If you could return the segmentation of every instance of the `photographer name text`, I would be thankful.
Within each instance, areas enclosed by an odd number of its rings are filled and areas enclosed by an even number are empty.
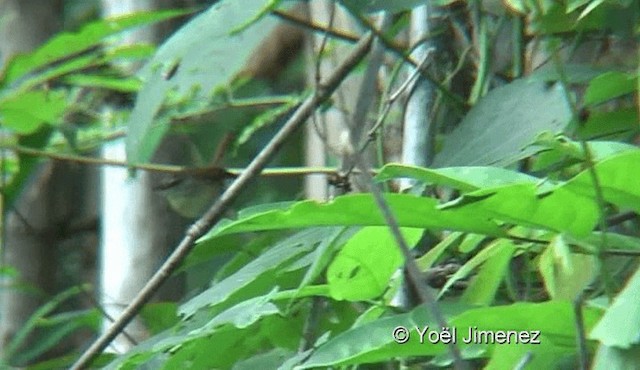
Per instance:
[[[401,344],[408,342],[412,338],[422,343],[430,343],[434,344],[439,343],[445,344],[456,343],[460,341],[465,344],[540,344],[540,330],[481,330],[474,326],[470,327],[464,332],[458,333],[458,328],[454,327],[449,328],[435,329],[428,326],[421,327],[417,326],[411,327],[398,326],[393,329],[392,336],[395,342]]]

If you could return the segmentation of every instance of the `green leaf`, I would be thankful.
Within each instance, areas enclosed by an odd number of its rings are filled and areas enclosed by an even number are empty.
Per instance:
[[[241,329],[248,327],[263,317],[269,315],[274,315],[280,313],[278,307],[274,304],[271,301],[278,290],[276,286],[271,292],[264,296],[257,297],[246,300],[218,314],[201,329],[203,331],[210,331],[216,327],[229,324]],[[197,331],[192,334],[198,334]]]
[[[577,131],[579,137],[587,139],[602,137],[606,137],[611,140],[621,136],[613,136],[617,134],[627,136],[640,131],[638,124],[640,120],[637,107],[629,108],[624,108],[612,111],[595,111],[590,113],[586,121],[582,124],[578,126]],[[595,144],[590,142],[592,146]]]
[[[575,327],[573,305],[570,301],[550,301],[541,303],[520,302],[509,305],[471,309],[467,310],[450,320],[451,325],[458,327],[459,332],[466,332],[469,327],[476,327],[480,330],[538,330],[554,341],[556,345],[574,347],[576,331]],[[584,325],[587,330],[593,327],[601,315],[600,310],[587,307],[584,310]]]
[[[485,306],[490,305],[494,300],[496,294],[506,274],[513,255],[517,248],[510,240],[501,239],[495,242],[500,246],[496,246],[496,250],[489,259],[483,262],[478,274],[466,289],[462,297],[462,301],[469,304]]]
[[[640,186],[630,186],[630,184],[638,184],[638,174],[640,170],[640,150],[637,149],[613,155],[601,161],[594,166],[602,189],[602,194],[605,200],[622,208],[633,209],[636,213],[640,213]],[[584,170],[565,184],[563,188],[576,194],[595,199],[595,190],[591,179],[591,175],[588,170]]]
[[[389,180],[395,178],[411,178],[429,184],[444,186],[448,186],[461,191],[466,192],[472,191],[481,188],[518,183],[534,183],[540,180],[526,174],[495,167],[455,167],[436,169],[431,169],[407,165],[397,164],[387,164],[381,169],[380,173],[376,176],[376,180],[381,181]]]
[[[80,294],[84,291],[84,287],[77,286],[69,289],[58,294],[45,304],[37,309],[29,318],[27,321],[13,337],[4,349],[3,354],[4,358],[10,359],[15,356],[25,361],[30,361],[41,354],[57,342],[53,343],[50,341],[45,342],[42,347],[38,346],[32,348],[26,345],[28,337],[37,328],[39,323],[66,301]],[[63,327],[61,331],[55,337],[59,339],[69,333]],[[83,325],[81,325],[73,328],[74,330]]]
[[[593,79],[589,84],[585,92],[584,103],[589,106],[596,105],[607,101],[633,92],[637,90],[638,83],[637,76],[621,72],[613,71],[609,71]]]
[[[634,275],[628,282],[624,289],[618,294],[609,308],[593,330],[589,335],[589,339],[594,339],[607,346],[628,349],[633,345],[639,344],[640,340],[638,333],[640,333],[640,305],[638,305],[638,298],[640,295],[640,269],[637,269]]]
[[[457,128],[446,137],[442,150],[435,156],[434,167],[483,165],[504,166],[533,154],[537,151],[528,145],[533,142],[537,135],[542,131],[561,132],[570,121],[571,112],[561,89],[556,85],[549,87],[546,83],[532,79],[519,79],[507,85],[492,90],[486,95],[471,109]]]
[[[171,327],[173,325],[179,322],[179,319],[177,313],[177,304],[172,302],[162,302],[158,303],[152,303],[145,305],[140,314],[141,317],[144,322],[146,327],[152,334],[156,334]]]
[[[336,249],[342,246],[347,240],[351,240],[352,236],[357,232],[357,228],[335,228],[335,231],[328,230],[327,235],[322,241],[314,250],[310,255],[313,261],[308,269],[299,286],[299,289],[309,285],[315,281],[323,273],[330,262]]]
[[[468,254],[472,252],[486,239],[486,235],[476,234],[466,234],[457,249],[461,253]]]
[[[463,265],[454,275],[450,277],[440,291],[438,295],[440,299],[454,283],[468,276],[477,268],[481,265],[487,262],[487,261],[496,257],[499,258],[505,253],[513,253],[514,246],[497,239],[497,241],[484,248],[472,258]],[[509,252],[503,252],[506,248]]]
[[[0,124],[22,135],[34,133],[44,124],[57,124],[61,122],[62,116],[67,108],[66,93],[60,90],[47,91],[41,90],[39,91],[30,91],[26,92],[0,100]]]
[[[607,238],[608,244],[607,250],[640,250],[640,239],[635,237],[620,234],[609,231],[607,231]],[[601,232],[595,232],[580,240],[569,240],[584,246],[591,251],[597,251],[602,242]]]
[[[201,240],[207,240],[223,234],[262,230],[270,230],[319,226],[382,226],[386,224],[371,194],[355,194],[337,197],[333,201],[325,203],[319,203],[315,201],[303,201],[295,203],[285,210],[274,210],[252,215],[248,217],[226,223],[215,228]],[[473,232],[496,236],[504,235],[503,231],[494,223],[486,219],[485,215],[463,210],[450,211],[439,210],[437,200],[408,194],[386,194],[385,198],[398,221],[400,226],[405,227],[455,230]]]
[[[594,357],[594,360],[591,368],[595,370],[605,370],[618,369],[622,370],[627,369],[631,369],[637,366],[640,361],[640,346],[633,346],[628,349],[622,349],[615,347],[611,347],[603,345],[600,345]]]
[[[561,185],[551,192],[539,193],[536,186],[532,184],[516,184],[493,188],[488,188],[469,193],[456,200],[443,205],[442,208],[458,207],[477,214],[490,215],[498,219],[524,226],[540,227],[559,232],[568,232],[577,236],[583,236],[592,231],[598,220],[598,208],[594,199],[574,192]]]
[[[315,245],[325,239],[328,231],[324,228],[317,228],[303,231],[283,240],[272,248],[260,254],[260,256],[252,261],[236,272],[223,280],[214,284],[208,289],[191,299],[180,307],[179,314],[188,318],[201,308],[214,306],[228,299],[231,295],[235,293],[257,279],[264,278],[264,275],[277,269],[285,263],[292,260],[302,254],[310,252]]]
[[[238,136],[237,142],[237,146],[243,145],[260,129],[274,124],[284,115],[289,112],[301,102],[301,97],[293,96],[287,98],[288,102],[266,111],[254,118],[252,123],[246,126]]]
[[[553,299],[568,300],[575,300],[588,284],[590,284],[598,275],[598,263],[596,257],[591,255],[571,253],[569,246],[565,242],[563,237],[560,235],[553,238],[551,242],[541,255],[539,261],[539,269],[544,281],[546,289],[549,294]]]
[[[149,135],[155,126],[166,126],[168,118],[158,121],[156,116],[164,102],[171,94],[190,100],[208,101],[216,90],[227,85],[242,68],[254,49],[277,23],[272,17],[264,17],[247,29],[238,34],[232,32],[260,13],[269,4],[270,0],[244,2],[224,0],[218,2],[209,9],[196,17],[171,36],[158,50],[155,56],[143,69],[140,74],[145,83],[137,98],[129,120],[129,129],[126,141],[127,159],[132,163],[146,162],[154,152],[166,129],[159,131],[159,135]]]
[[[267,369],[278,369],[283,362],[294,354],[294,352],[280,348],[276,348],[270,351],[248,358],[235,364],[232,370],[244,370]]]
[[[84,87],[101,88],[126,93],[138,92],[142,83],[136,78],[117,78],[100,75],[80,74],[75,74],[64,77],[63,82],[73,85]]]
[[[418,341],[411,341],[402,345],[396,344],[393,340],[392,334],[395,328],[400,326],[412,329],[415,337],[415,326],[422,328],[426,325],[435,325],[423,307],[408,313],[379,319],[351,329],[336,336],[317,348],[309,358],[299,366],[300,369],[321,368],[343,365],[379,362],[409,354],[434,355],[442,353],[447,349],[441,344],[416,346],[411,344]]]
[[[422,356],[434,356],[446,353],[446,346],[441,343],[420,342],[417,329],[424,330],[425,326],[430,326],[431,330],[440,331],[422,305],[410,313],[382,318],[339,334],[318,348],[300,367],[302,369],[379,362],[395,358]],[[457,342],[464,356],[475,359],[483,354],[477,344],[467,344],[462,341],[470,327],[480,330],[502,331],[540,331],[540,340],[558,348],[560,354],[575,353],[575,329],[573,309],[570,302],[555,301],[542,303],[518,303],[506,306],[490,307],[471,309],[467,306],[441,303],[441,308],[448,318],[451,330],[456,329]],[[392,332],[399,326],[409,329],[410,339],[401,345],[393,341]],[[590,329],[599,317],[599,310],[588,308],[584,310],[585,328]],[[534,353],[534,357],[547,358],[545,352],[549,348],[535,344],[519,344]],[[507,346],[503,344],[495,344],[494,351]],[[516,362],[505,368],[513,368]]]
[[[380,296],[386,289],[393,274],[402,265],[404,260],[395,240],[388,227],[373,226],[363,228],[352,237],[340,251],[329,267],[327,273],[327,279],[332,297],[337,300],[343,300],[358,301],[370,299]],[[401,232],[408,245],[413,246],[423,235],[423,229],[410,229],[404,228]]]
[[[20,55],[11,60],[4,72],[4,82],[12,82],[28,73],[64,58],[73,56],[99,44],[105,38],[130,28],[149,24],[187,14],[192,11],[185,10],[171,10],[146,13],[138,13],[97,21],[86,25],[78,33],[61,33],[30,54]]]
[[[453,232],[446,236],[443,240],[433,247],[426,253],[422,256],[416,259],[416,263],[421,271],[426,271],[431,268],[444,252],[445,252],[461,238],[462,233],[457,232]]]

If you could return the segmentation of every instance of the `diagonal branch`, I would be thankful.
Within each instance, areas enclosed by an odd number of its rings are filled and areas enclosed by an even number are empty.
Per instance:
[[[253,178],[257,176],[288,138],[293,133],[307,120],[318,106],[327,100],[344,79],[367,54],[372,44],[373,35],[369,33],[360,40],[351,54],[339,65],[331,76],[319,86],[314,95],[310,96],[296,111],[280,130],[230,186],[207,212],[188,229],[183,239],[174,251],[109,329],[98,338],[81,356],[70,369],[80,369],[87,368],[92,362],[126,326],[138,313],[158,289],[170,276],[193,248],[195,241],[209,230],[215,223],[219,221],[225,211]]]

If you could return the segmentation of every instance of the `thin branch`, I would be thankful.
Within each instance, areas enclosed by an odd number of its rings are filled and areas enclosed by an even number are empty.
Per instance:
[[[599,259],[602,260],[608,244],[607,235],[607,226],[606,205],[600,181],[595,169],[595,164],[594,157],[589,145],[584,139],[580,139],[581,147],[583,151],[588,173],[591,179],[594,190],[596,203],[599,210],[599,217],[598,221],[601,232],[600,237],[600,244],[598,252]],[[557,49],[552,54],[553,62],[558,73],[559,77],[559,84],[562,89],[565,100],[570,107],[572,122],[577,125],[579,121],[579,112],[575,102],[568,90],[568,78]],[[613,282],[609,271],[604,264],[601,269],[602,278],[606,294],[610,298],[614,296]]]
[[[279,18],[316,32],[322,33],[328,36],[348,42],[355,43],[359,40],[359,36],[340,30],[333,28],[332,23],[328,26],[319,25],[317,23],[304,18],[293,15],[289,13],[277,10],[272,11],[272,13]]]
[[[57,153],[20,146],[0,146],[0,150],[10,150],[20,154],[37,157],[47,158],[52,160],[89,165],[118,167],[146,171],[160,173],[177,174],[191,171],[198,168],[184,166],[157,164],[139,164],[133,165],[123,161],[92,157]],[[329,167],[283,167],[281,168],[272,168],[266,169],[260,173],[260,176],[269,177],[279,177],[298,176],[314,174],[337,175],[337,171],[333,168]],[[238,175],[245,170],[242,168],[227,168],[226,171],[234,175]],[[378,171],[372,170],[373,175]]]
[[[576,338],[578,350],[578,362],[580,370],[584,370],[588,369],[588,353],[586,336],[585,329],[584,317],[583,313],[582,306],[584,299],[584,291],[581,291],[577,298],[574,300],[573,305],[575,320],[576,329],[577,333]]]
[[[207,232],[214,224],[220,220],[225,211],[247,185],[252,180],[257,176],[285,142],[311,115],[318,106],[327,100],[346,77],[365,56],[371,47],[373,37],[370,32],[358,43],[352,53],[338,66],[334,72],[318,90],[302,104],[279,131],[240,175],[201,218],[194,223],[187,231],[183,239],[161,267],[157,271],[112,326],[99,337],[82,355],[70,369],[86,369],[92,362],[128,324],[176,269],[192,249],[196,240]]]
[[[369,22],[367,18],[354,13],[354,15],[360,23],[376,36],[386,48],[405,62],[415,67],[419,67],[420,62],[410,56],[410,51],[405,50],[401,45],[399,45],[385,35]],[[357,41],[358,37],[342,31],[333,29],[333,26],[326,27],[313,23],[299,17],[294,16],[278,10],[271,12],[276,16],[314,31],[324,33],[327,35],[344,41],[353,42]],[[451,92],[447,89],[425,70],[420,68],[420,73],[430,82],[434,84],[439,91],[453,101],[458,106],[466,109],[468,105],[463,98]]]
[[[416,289],[420,301],[425,304],[428,310],[437,323],[442,328],[448,328],[449,326],[434,297],[426,283],[422,279],[421,274],[409,247],[400,230],[399,225],[388,204],[385,200],[382,193],[375,183],[374,180],[367,171],[368,166],[365,163],[362,155],[354,150],[353,156],[357,166],[363,173],[363,177],[371,192],[395,240],[398,247],[403,255],[408,278]],[[452,341],[448,345],[449,350],[454,362],[455,369],[467,369],[468,367],[463,359],[460,351],[456,344]]]

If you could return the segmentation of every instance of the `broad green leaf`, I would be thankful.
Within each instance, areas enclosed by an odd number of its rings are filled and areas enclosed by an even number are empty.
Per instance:
[[[462,301],[469,304],[484,306],[490,305],[494,300],[497,292],[508,270],[509,264],[516,250],[516,246],[510,240],[500,239],[495,243],[500,245],[492,256],[482,263],[478,273],[473,279],[468,287],[466,288],[462,297]]]
[[[590,339],[598,340],[601,344],[612,347],[627,349],[634,345],[637,345],[640,341],[640,307],[638,303],[638,298],[640,295],[640,269],[638,269],[622,291],[618,294],[599,322],[589,335]]]
[[[264,316],[277,314],[281,312],[276,305],[271,302],[272,299],[277,292],[277,288],[274,288],[271,292],[266,295],[249,299],[224,311],[217,315],[200,330],[205,331],[209,331],[219,326],[230,324],[241,329],[248,327]]]
[[[62,33],[52,39],[32,53],[18,56],[11,60],[4,72],[4,82],[12,82],[30,72],[64,58],[73,56],[99,44],[105,38],[130,28],[146,25],[190,13],[190,11],[180,10],[169,10],[149,13],[138,13],[97,21],[86,25],[78,33]]]
[[[325,270],[337,248],[341,247],[346,240],[350,240],[353,235],[357,232],[357,228],[335,228],[335,231],[327,232],[326,236],[310,255],[313,260],[299,286],[300,289],[314,282]]]
[[[145,305],[140,314],[141,318],[145,323],[146,328],[153,334],[156,334],[164,330],[168,329],[179,321],[177,313],[177,304],[172,302],[157,302]]]
[[[44,124],[49,124],[53,125],[61,123],[61,119],[67,107],[67,100],[66,93],[60,90],[46,91],[45,90],[24,92],[18,95],[12,96],[7,99],[0,100],[0,124],[3,126],[23,135],[33,133],[39,129]]]
[[[521,302],[503,306],[487,307],[467,310],[449,321],[451,326],[457,327],[460,334],[468,332],[468,328],[495,331],[501,330],[530,331],[540,331],[542,340],[550,340],[557,346],[575,348],[575,319],[572,302],[558,300],[540,303]],[[595,324],[601,315],[600,310],[587,307],[583,309],[585,330],[590,330]],[[531,350],[535,351],[536,345],[527,345]]]
[[[223,234],[252,231],[310,227],[317,226],[382,226],[387,225],[371,194],[355,194],[338,197],[332,201],[324,203],[319,203],[315,201],[306,201],[296,202],[287,209],[268,211],[234,221],[229,221],[213,229],[207,236],[203,237],[203,241]],[[438,209],[438,200],[406,194],[386,194],[385,198],[398,221],[400,226],[404,227],[455,230],[473,232],[496,236],[504,235],[503,231],[483,215],[474,211],[458,210],[452,212]]]
[[[636,213],[640,213],[640,182],[638,175],[640,168],[640,150],[626,151],[609,157],[596,164],[595,169],[602,189],[602,193],[605,200],[622,208],[633,209]],[[589,170],[585,170],[567,182],[562,188],[568,191],[593,199],[595,198],[595,191]]]
[[[621,72],[613,71],[603,74],[593,79],[589,84],[585,92],[584,101],[584,105],[596,105],[607,101],[636,91],[638,85],[637,76]]]
[[[484,369],[489,370],[514,369],[518,367],[522,360],[528,356],[530,359],[525,368],[538,369],[564,369],[575,368],[575,349],[567,346],[557,346],[552,340],[541,333],[539,344],[526,345],[520,344],[506,343],[494,346],[493,352],[489,361]]]
[[[300,369],[319,368],[334,366],[385,361],[393,358],[411,355],[436,355],[446,351],[446,347],[441,344],[431,345],[419,344],[417,340],[418,335],[415,327],[422,328],[426,325],[435,325],[423,307],[408,313],[382,318],[351,329],[337,335],[321,346],[303,363],[299,367]],[[394,329],[400,326],[407,328],[411,333],[411,339],[407,344],[396,344],[393,339]]]
[[[561,132],[569,122],[571,117],[570,109],[559,86],[549,86],[544,82],[528,79],[519,79],[507,85],[492,90],[471,109],[457,128],[446,137],[442,150],[435,156],[434,167],[463,166],[481,166],[485,165],[504,166],[533,154],[537,151],[528,145],[533,142],[537,135],[542,131]]]
[[[258,257],[233,274],[221,281],[215,283],[208,289],[191,299],[180,307],[179,314],[188,318],[201,308],[213,306],[223,302],[236,292],[257,279],[264,278],[263,275],[276,269],[285,263],[304,253],[309,253],[315,245],[323,240],[327,234],[327,230],[322,228],[305,230],[291,237],[285,239],[272,248],[264,252]]]
[[[586,121],[576,129],[579,137],[587,139],[601,137],[606,137],[610,140],[614,139],[623,135],[627,136],[631,134],[636,133],[640,130],[638,123],[640,120],[636,106],[612,111],[595,111],[590,113]],[[595,145],[595,142],[589,142],[592,147]]]
[[[395,240],[388,227],[372,226],[363,228],[352,237],[342,248],[329,267],[327,273],[327,279],[332,297],[337,300],[343,300],[358,301],[372,299],[379,296],[385,291],[394,272],[402,265],[404,260]],[[423,235],[423,229],[402,229],[402,234],[408,245],[413,246]]]
[[[598,219],[598,208],[594,199],[573,192],[563,186],[559,186],[553,191],[540,194],[534,184],[516,184],[493,188],[488,188],[465,194],[460,198],[441,206],[445,209],[452,207],[459,208],[485,215],[491,215],[498,219],[524,226],[540,227],[560,232],[568,232],[576,236],[583,236],[592,231]]]
[[[480,188],[497,186],[501,185],[519,183],[535,183],[540,179],[518,172],[495,167],[455,167],[435,169],[431,169],[407,165],[397,164],[389,164],[384,166],[376,177],[376,180],[381,181],[402,177],[415,179],[428,184],[447,186],[466,192],[476,190]]]
[[[198,100],[207,101],[215,91],[230,83],[231,79],[241,70],[254,49],[276,24],[275,19],[266,16],[240,33],[233,32],[259,14],[270,4],[270,0],[238,1],[224,0],[217,3],[185,25],[160,46],[155,56],[143,69],[140,74],[144,85],[138,96],[129,121],[129,130],[126,142],[128,162],[137,163],[148,161],[167,129],[161,129],[154,135],[148,135],[156,126],[166,126],[166,122],[157,121],[156,116],[163,104],[171,94],[191,101]]]
[[[299,368],[304,369],[385,361],[395,358],[421,356],[436,356],[446,353],[447,349],[442,343],[433,344],[427,341],[420,343],[418,330],[423,330],[427,326],[436,331],[441,331],[430,318],[425,308],[421,306],[410,313],[382,318],[339,334],[317,349]],[[467,335],[469,326],[478,330],[505,331],[540,331],[540,340],[562,349],[562,353],[575,352],[575,329],[573,309],[571,303],[555,301],[542,303],[518,303],[507,306],[490,307],[471,309],[467,306],[454,306],[442,302],[441,308],[449,318],[450,330],[455,329],[458,344],[464,356],[471,358],[483,356],[477,344],[466,344],[462,341]],[[392,334],[395,328],[400,326],[406,328],[410,335],[409,340],[402,344],[394,342]],[[591,328],[599,317],[599,310],[588,308],[584,310],[586,329]],[[540,357],[545,358],[544,351],[548,348],[534,344],[521,344],[536,354],[541,351]],[[497,343],[493,348],[503,346]]]

